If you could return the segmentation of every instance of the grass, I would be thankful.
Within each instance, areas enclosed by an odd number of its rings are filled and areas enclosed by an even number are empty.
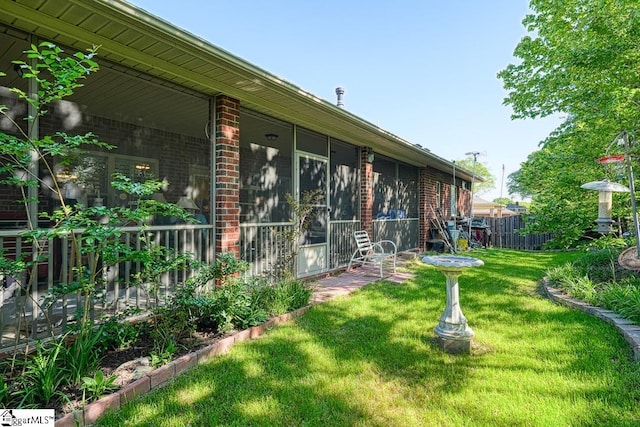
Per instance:
[[[289,324],[273,329],[264,338],[235,346],[232,351],[188,372],[169,385],[100,418],[99,426],[505,426],[628,426],[640,424],[640,364],[631,361],[631,349],[612,326],[578,311],[553,304],[539,295],[537,282],[548,268],[576,258],[576,253],[529,253],[501,250],[473,251],[486,265],[466,271],[460,279],[461,307],[476,335],[473,355],[447,355],[432,344],[434,329],[445,304],[444,277],[435,268],[417,263],[412,266],[418,277],[399,285],[383,281],[368,286],[350,296],[319,305]]]

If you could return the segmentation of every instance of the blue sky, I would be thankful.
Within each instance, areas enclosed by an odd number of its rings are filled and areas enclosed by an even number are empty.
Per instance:
[[[447,1],[419,0],[388,2],[381,1],[241,0],[228,1],[206,0],[129,0],[134,4],[223,49],[324,99],[335,102],[335,87],[345,88],[344,103],[347,110],[413,143],[418,143],[445,159],[456,160],[464,158],[466,152],[487,152],[477,158],[488,167],[496,179],[496,189],[481,196],[488,199],[499,198],[503,164],[505,169],[503,195],[507,196],[506,179],[560,122],[558,118],[511,121],[511,109],[502,105],[505,92],[495,74],[511,62],[514,48],[525,32],[521,22],[529,7],[526,0]]]

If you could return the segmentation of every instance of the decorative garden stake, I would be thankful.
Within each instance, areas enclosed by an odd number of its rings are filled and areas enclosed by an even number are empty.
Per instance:
[[[438,268],[446,276],[446,307],[435,330],[438,339],[438,343],[443,350],[449,353],[463,353],[470,354],[471,350],[471,343],[475,334],[468,325],[467,321],[460,308],[458,279],[464,270],[468,268],[485,265],[483,261],[472,257],[452,255],[443,255],[441,256],[427,256],[423,257],[422,261]]]

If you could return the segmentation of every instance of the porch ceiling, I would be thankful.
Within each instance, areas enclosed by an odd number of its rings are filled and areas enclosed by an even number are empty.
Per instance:
[[[153,76],[162,84],[207,97],[222,93],[240,100],[243,106],[338,138],[359,146],[371,146],[375,152],[392,157],[416,166],[427,166],[450,173],[454,167],[451,162],[394,135],[253,65],[122,0],[0,0],[0,23],[79,50],[84,50],[93,45],[100,45],[99,56],[134,74]],[[148,85],[127,88],[139,104],[152,105],[154,95],[149,93]],[[193,119],[192,108],[173,108],[173,121],[187,123]],[[471,172],[458,169],[456,174],[471,181]]]

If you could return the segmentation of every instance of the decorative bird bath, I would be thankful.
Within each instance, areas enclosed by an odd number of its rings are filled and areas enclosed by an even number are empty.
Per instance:
[[[471,341],[475,334],[469,326],[461,310],[459,300],[459,288],[458,279],[465,269],[484,265],[483,261],[472,257],[452,255],[445,255],[441,256],[427,256],[423,257],[422,261],[427,264],[437,267],[446,277],[446,307],[435,330],[438,339],[438,343],[443,350],[449,353],[463,353],[470,354],[471,350]]]

